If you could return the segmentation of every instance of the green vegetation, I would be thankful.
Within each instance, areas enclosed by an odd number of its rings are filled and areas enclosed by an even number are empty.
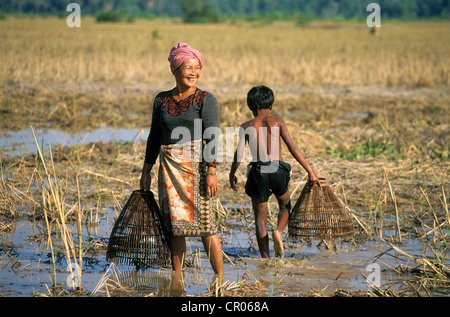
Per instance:
[[[95,0],[86,0],[82,1],[72,1],[80,3],[82,14],[94,15],[102,11],[121,12],[124,16],[147,14],[158,16],[182,17],[189,22],[202,22],[221,17],[225,18],[246,17],[267,19],[294,18],[300,14],[316,18],[361,19],[367,17],[366,7],[370,1],[364,0],[300,0],[296,1],[286,0],[255,0],[251,1],[243,0],[107,0],[100,1]],[[430,0],[426,1],[416,0],[376,0],[382,10],[382,17],[387,18],[413,19],[418,18],[450,18],[450,13],[449,1],[445,0]],[[57,0],[40,1],[32,0],[24,0],[18,1],[0,0],[0,13],[29,14],[57,14],[65,10],[69,1]],[[189,9],[182,8],[189,3]]]
[[[183,14],[183,22],[194,23],[219,22],[219,15],[217,11],[216,12],[210,3],[206,3],[200,0],[181,0],[181,7]]]
[[[122,19],[121,15],[119,12],[115,11],[100,11],[96,16],[96,21],[99,22],[120,22]]]
[[[349,146],[339,151],[334,149],[327,148],[326,154],[329,155],[347,160],[360,160],[372,157],[373,158],[396,159],[400,158],[400,149],[392,144],[389,140],[383,139],[375,139],[368,137],[358,141],[358,143]]]

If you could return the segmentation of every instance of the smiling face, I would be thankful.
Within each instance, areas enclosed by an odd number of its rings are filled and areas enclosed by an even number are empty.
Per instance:
[[[182,64],[178,69],[174,71],[174,75],[176,79],[177,85],[186,88],[195,87],[197,81],[200,77],[201,73],[201,68],[198,59],[189,59]]]

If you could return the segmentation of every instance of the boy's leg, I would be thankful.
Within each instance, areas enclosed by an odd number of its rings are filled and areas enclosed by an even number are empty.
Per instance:
[[[290,200],[290,195],[289,190],[281,196],[276,196],[279,206],[278,222],[277,227],[273,232],[274,248],[274,252],[276,257],[283,257],[284,249],[282,239],[282,233],[287,224],[291,207]]]
[[[260,202],[252,198],[252,204],[255,216],[256,236],[258,245],[260,252],[262,258],[269,258],[269,241],[267,227],[267,202]]]
[[[279,206],[278,222],[276,231],[277,230],[281,232],[282,232],[286,226],[289,219],[289,215],[291,210],[290,198],[290,194],[289,189],[286,193],[281,196],[276,196]]]

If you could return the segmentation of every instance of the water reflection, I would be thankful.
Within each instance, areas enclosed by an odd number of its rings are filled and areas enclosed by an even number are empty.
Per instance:
[[[189,270],[185,271],[174,271],[170,270],[166,271],[158,270],[131,270],[119,274],[118,281],[120,285],[131,289],[139,295],[145,296],[149,295],[159,297],[180,297],[185,296],[189,293],[187,291],[190,287],[187,283],[191,284],[194,280],[199,278],[198,274]],[[205,293],[209,291],[214,291],[215,286],[223,284],[223,280],[216,275],[212,275],[209,280],[209,284],[206,276],[203,279],[205,284],[203,289],[197,291]]]
[[[119,274],[119,284],[125,287],[131,288],[141,295],[146,295],[151,294],[154,296],[164,297],[171,296],[182,296],[184,289],[182,283],[181,273],[177,272],[173,272],[170,277],[167,271],[165,272],[149,270],[134,270],[130,271],[126,271]]]

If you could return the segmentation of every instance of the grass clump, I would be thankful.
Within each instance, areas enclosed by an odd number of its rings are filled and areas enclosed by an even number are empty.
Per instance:
[[[369,158],[378,158],[393,159],[397,159],[401,157],[401,153],[400,149],[392,144],[391,141],[384,139],[375,139],[370,137],[368,138],[364,138],[356,144],[341,150],[340,151],[328,148],[327,149],[327,155],[332,155],[330,156],[341,158],[345,160],[361,160]]]
[[[96,16],[96,21],[99,22],[120,22],[122,19],[122,17],[120,13],[116,11],[100,11]]]

